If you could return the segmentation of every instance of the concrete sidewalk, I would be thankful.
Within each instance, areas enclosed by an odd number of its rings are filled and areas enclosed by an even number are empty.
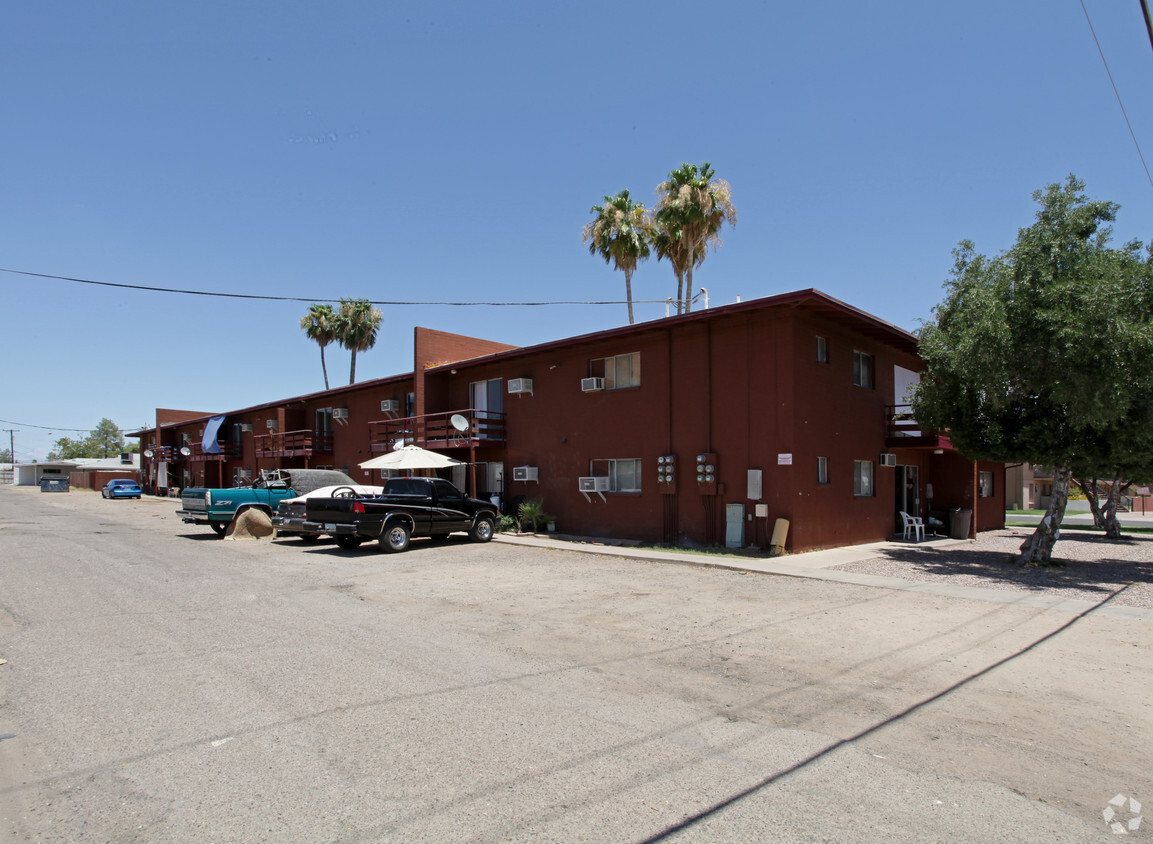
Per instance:
[[[943,549],[966,546],[969,541],[944,538],[930,538],[919,543],[895,540],[823,550],[772,558],[642,548],[600,539],[501,533],[495,540],[512,544],[675,564],[719,568],[743,572],[816,579],[869,587],[922,593],[964,599],[1058,611],[1076,615],[1093,610],[1097,603],[1051,595],[1022,593],[1018,591],[905,580],[900,578],[833,570],[838,566],[884,557],[890,549],[906,551],[910,548]],[[1108,604],[1094,611],[1098,614],[1153,623],[1153,610]]]

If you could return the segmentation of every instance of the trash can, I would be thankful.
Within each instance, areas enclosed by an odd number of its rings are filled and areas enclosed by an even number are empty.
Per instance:
[[[40,483],[40,492],[69,492],[69,477],[42,477]]]
[[[955,508],[950,511],[950,522],[949,537],[955,539],[967,539],[969,535],[969,531],[972,512],[970,509]]]

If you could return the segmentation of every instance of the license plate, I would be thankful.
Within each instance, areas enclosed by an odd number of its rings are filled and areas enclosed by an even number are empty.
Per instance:
[[[323,525],[325,532],[330,532],[330,533],[335,531],[336,525],[332,523],[326,523]]]

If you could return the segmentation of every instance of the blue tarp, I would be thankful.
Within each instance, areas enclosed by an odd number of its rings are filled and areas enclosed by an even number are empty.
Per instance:
[[[204,453],[209,454],[221,454],[221,449],[217,439],[219,429],[225,418],[224,414],[211,418],[206,425],[202,442],[202,448]]]

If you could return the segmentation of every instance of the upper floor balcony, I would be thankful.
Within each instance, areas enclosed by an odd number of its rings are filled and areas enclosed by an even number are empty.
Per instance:
[[[411,444],[430,449],[448,449],[462,447],[503,445],[507,440],[504,413],[473,409],[464,409],[418,416],[369,422],[370,449],[374,453],[385,453],[391,451],[402,441],[406,445]]]
[[[202,444],[194,442],[187,445],[181,451],[188,450],[187,459],[192,462],[215,461],[221,461],[241,456],[240,445],[218,440],[219,453],[205,451]]]
[[[306,457],[321,454],[331,454],[333,450],[333,436],[329,433],[323,433],[305,429],[301,430],[261,434],[254,437],[255,452],[257,457]]]
[[[921,448],[954,450],[948,437],[938,431],[925,431],[919,427],[913,415],[911,404],[887,406],[886,448]]]

